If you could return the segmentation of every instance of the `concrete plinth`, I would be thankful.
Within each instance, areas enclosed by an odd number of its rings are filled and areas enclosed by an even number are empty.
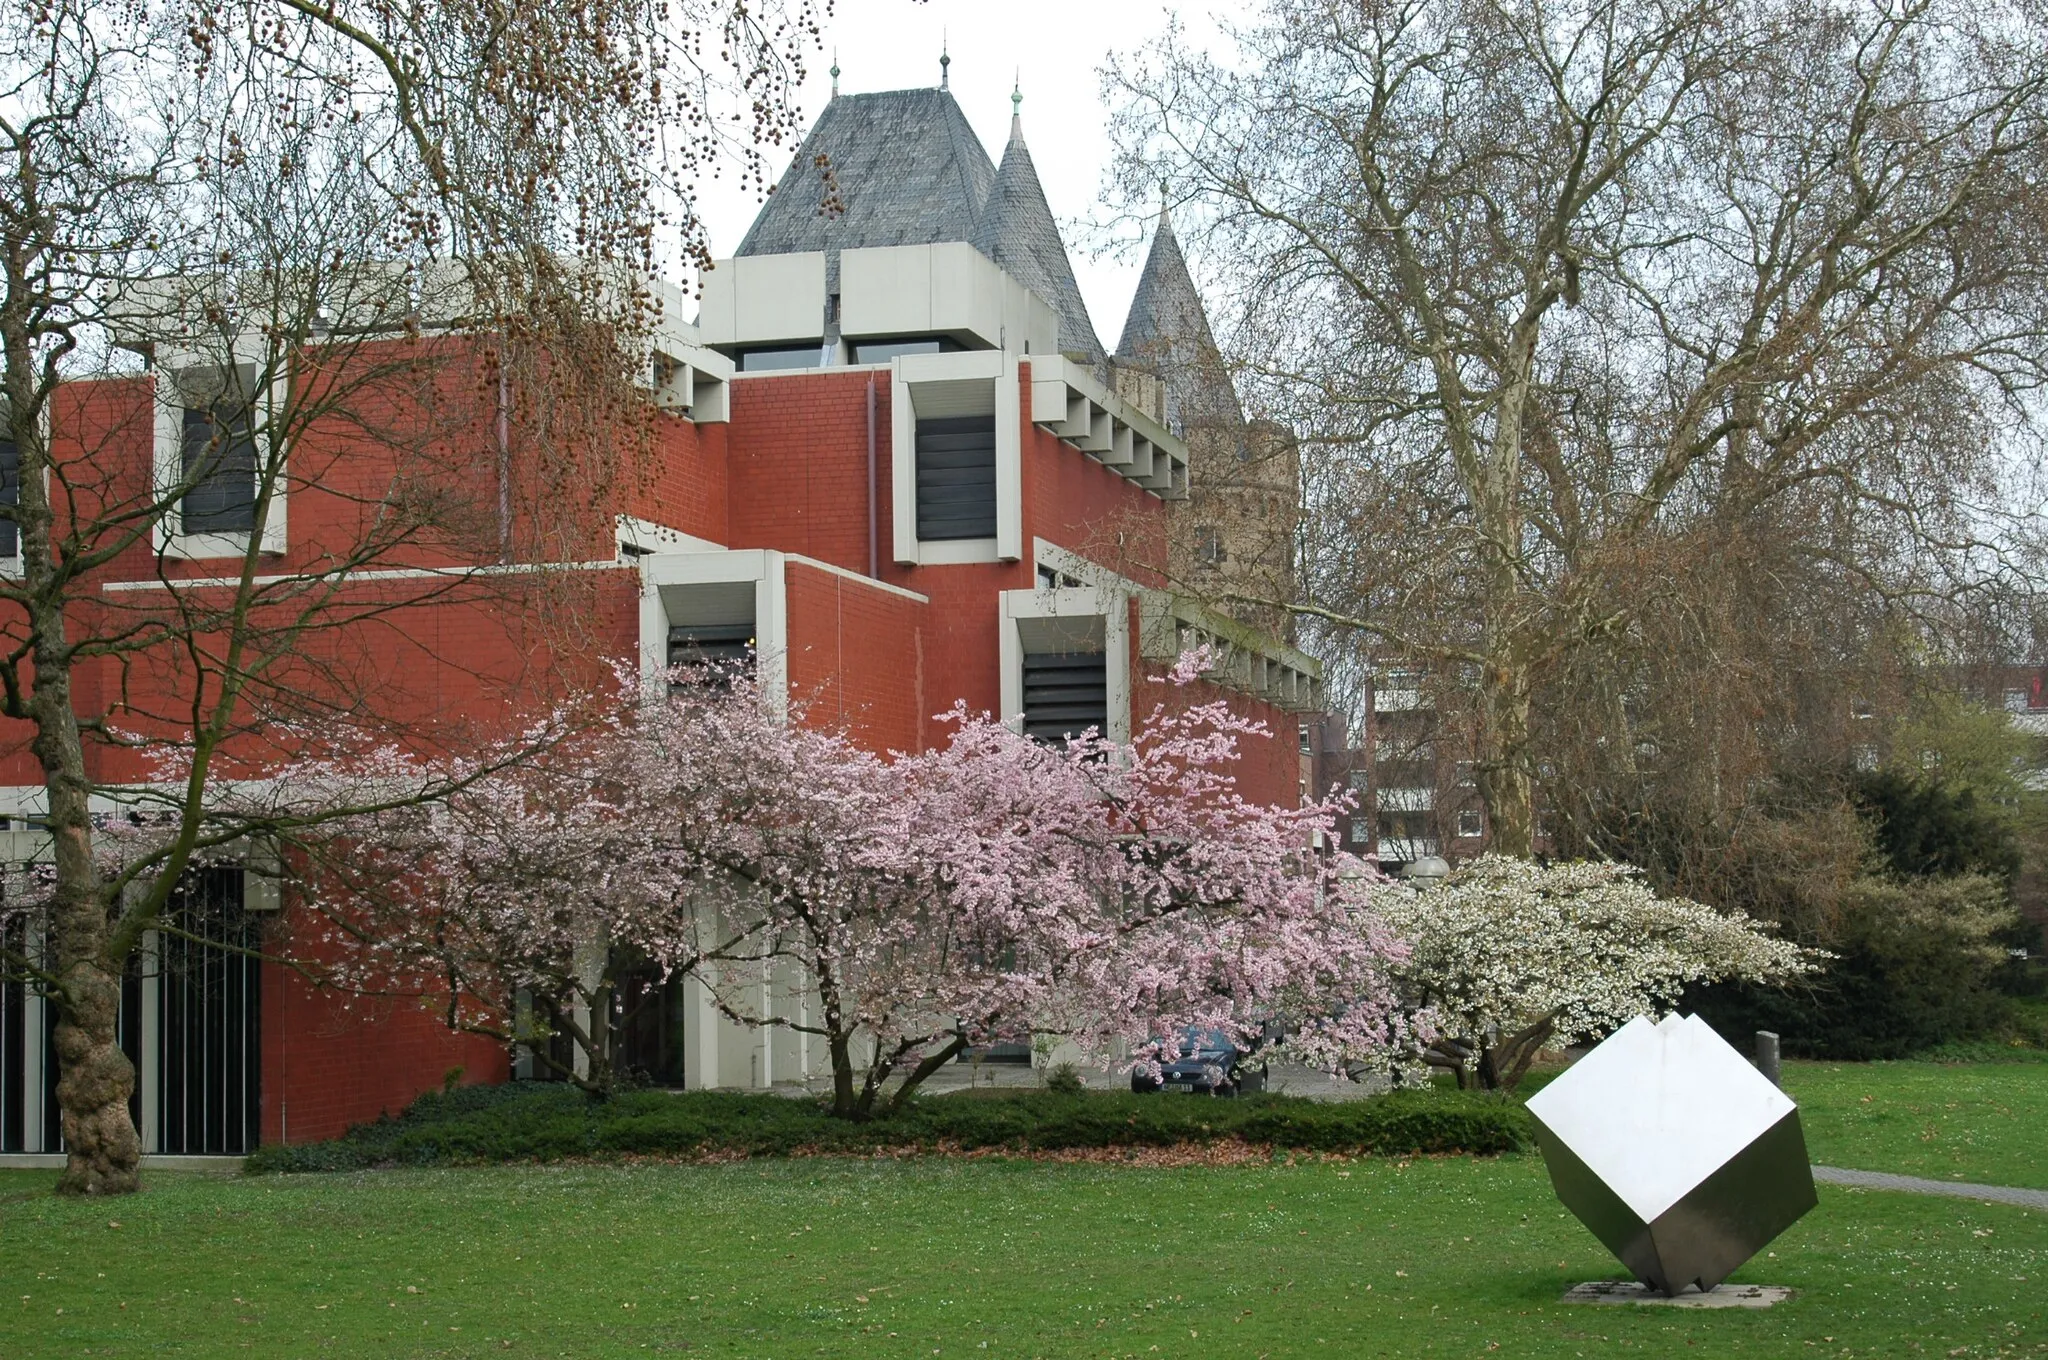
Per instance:
[[[1657,1305],[1684,1308],[1719,1309],[1723,1308],[1764,1309],[1792,1297],[1793,1291],[1788,1287],[1720,1284],[1704,1293],[1691,1285],[1674,1296],[1668,1296],[1638,1281],[1593,1281],[1575,1285],[1562,1296],[1564,1303]]]

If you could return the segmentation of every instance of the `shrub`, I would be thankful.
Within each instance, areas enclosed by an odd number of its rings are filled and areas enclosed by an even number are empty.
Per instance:
[[[2003,941],[2016,920],[2001,882],[1981,875],[1894,881],[1870,877],[1860,879],[1845,893],[1829,948],[1838,955],[1815,985],[1784,991],[1747,987],[1705,989],[1691,999],[1698,1012],[1742,1048],[1756,1029],[1775,1030],[1789,1055],[1855,1060],[1898,1058],[1937,1046],[1981,1038],[2002,1028],[2009,1004],[1992,985],[2006,961]]]
[[[1261,1096],[1230,1100],[1108,1092],[1007,1091],[973,1092],[914,1100],[892,1117],[859,1124],[831,1117],[818,1102],[768,1094],[631,1092],[600,1101],[558,1084],[523,1083],[424,1095],[401,1115],[364,1124],[327,1143],[261,1149],[246,1162],[250,1173],[338,1171],[373,1167],[529,1162],[633,1156],[783,1156],[811,1153],[863,1154],[884,1150],[997,1149],[1018,1152],[1242,1141],[1293,1150],[1358,1154],[1505,1153],[1529,1145],[1528,1121],[1518,1106],[1497,1098],[1439,1089],[1399,1092],[1352,1102],[1317,1102],[1295,1097]]]
[[[1064,1094],[1078,1094],[1084,1090],[1085,1082],[1078,1068],[1072,1062],[1063,1062],[1053,1066],[1047,1071],[1044,1084],[1048,1091]]]
[[[1877,847],[1894,873],[1903,877],[1951,877],[1977,874],[1999,879],[2009,888],[2018,875],[2022,860],[2020,844],[2008,817],[1996,808],[1980,804],[1973,789],[1951,787],[1939,781],[1888,769],[1862,775],[1853,786],[1856,803],[1870,822]]]

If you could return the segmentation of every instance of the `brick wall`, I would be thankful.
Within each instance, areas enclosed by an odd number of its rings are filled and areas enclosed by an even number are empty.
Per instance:
[[[728,427],[724,424],[699,425],[661,412],[654,417],[652,458],[624,494],[625,513],[721,544],[729,543]]]
[[[453,1033],[437,1014],[412,1000],[347,1000],[332,993],[314,991],[298,974],[277,965],[263,968],[262,1029],[262,1141],[301,1143],[335,1137],[350,1125],[399,1111],[424,1091],[438,1089],[452,1070],[461,1067],[461,1084],[501,1083],[511,1075],[505,1046],[484,1037]]]
[[[867,581],[791,560],[786,567],[789,684],[792,707],[802,706],[807,717],[822,725],[842,726],[876,752],[922,750],[929,737],[924,658],[927,605]]]
[[[867,370],[794,374],[736,380],[731,385],[731,424],[728,439],[728,547],[763,547],[801,554],[865,575],[869,569],[867,395],[870,381],[876,389],[876,455],[880,555],[886,562],[889,552],[890,373]]]

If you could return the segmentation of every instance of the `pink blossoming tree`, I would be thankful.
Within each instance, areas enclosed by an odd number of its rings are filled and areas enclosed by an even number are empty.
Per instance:
[[[1186,1028],[1215,1028],[1244,1039],[1275,1017],[1293,1022],[1287,1043],[1298,1058],[1327,1067],[1409,1043],[1388,971],[1405,949],[1371,914],[1355,865],[1310,847],[1336,808],[1273,808],[1244,799],[1231,776],[1241,741],[1264,732],[1217,701],[1159,707],[1128,746],[1089,734],[1058,747],[1037,743],[988,718],[956,710],[952,740],[934,752],[880,757],[838,732],[777,721],[745,680],[722,676],[659,696],[540,767],[477,783],[431,814],[412,809],[362,820],[326,842],[326,909],[342,948],[328,974],[346,986],[410,988],[438,996],[452,1025],[532,1045],[539,1025],[521,997],[548,997],[554,1026],[582,1050],[575,1076],[594,1090],[613,1080],[603,1032],[619,953],[698,980],[725,1016],[747,1026],[794,1031],[822,1044],[832,1069],[834,1113],[861,1120],[898,1105],[967,1046],[1058,1034],[1092,1052],[1173,1053]],[[1194,653],[1170,677],[1183,695],[1207,663]]]

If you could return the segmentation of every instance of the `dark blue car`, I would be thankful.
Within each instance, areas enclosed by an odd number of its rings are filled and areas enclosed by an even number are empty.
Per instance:
[[[1227,1097],[1265,1090],[1267,1075],[1263,1061],[1254,1061],[1252,1052],[1240,1048],[1219,1030],[1191,1031],[1181,1037],[1181,1056],[1175,1061],[1135,1066],[1130,1080],[1134,1093],[1153,1093],[1168,1090]]]

